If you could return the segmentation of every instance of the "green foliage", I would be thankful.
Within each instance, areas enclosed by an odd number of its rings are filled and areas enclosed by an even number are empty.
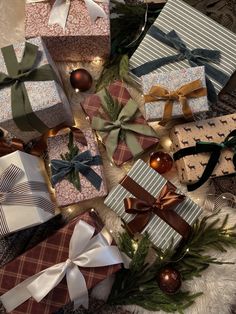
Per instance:
[[[69,134],[68,151],[63,155],[62,153],[60,156],[62,160],[70,161],[78,154],[79,150],[77,146],[75,144],[74,146],[73,138],[73,134],[71,131]],[[70,172],[69,172],[67,176],[66,175],[67,180],[73,184],[80,192],[81,188],[79,173],[74,169]]]
[[[166,312],[176,312],[183,313],[184,309],[192,305],[195,299],[203,293],[191,294],[187,291],[180,291],[173,295],[167,295],[160,290],[156,278],[158,273],[163,267],[167,266],[175,268],[181,272],[182,280],[189,280],[196,276],[201,276],[201,272],[213,263],[220,265],[226,263],[217,260],[209,255],[209,249],[213,249],[224,253],[228,247],[236,247],[236,225],[227,228],[228,216],[226,216],[222,224],[218,227],[219,219],[211,220],[216,214],[207,217],[205,217],[195,223],[190,236],[186,243],[178,248],[176,253],[171,247],[163,253],[159,248],[154,248],[156,255],[154,261],[148,264],[146,259],[148,255],[151,244],[147,234],[136,243],[126,232],[120,235],[119,244],[120,249],[124,252],[131,258],[130,269],[123,269],[117,273],[116,278],[109,297],[108,303],[116,305],[121,305],[136,304],[146,309],[155,311],[162,310]]]
[[[105,89],[105,94],[104,99],[106,103],[106,106],[103,106],[104,111],[106,111],[112,121],[116,121],[118,117],[122,107],[119,103],[118,100],[113,98],[110,94],[106,88]]]

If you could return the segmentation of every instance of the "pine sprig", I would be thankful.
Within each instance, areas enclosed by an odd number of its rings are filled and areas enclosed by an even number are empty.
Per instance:
[[[70,161],[78,154],[79,150],[77,146],[75,145],[74,144],[73,134],[71,131],[69,134],[69,139],[67,147],[68,147],[68,152],[67,152],[63,155],[62,153],[60,156],[62,160]],[[75,171],[75,169],[71,170],[66,177],[68,181],[74,185],[80,192],[81,189],[80,178],[78,172]]]
[[[127,233],[120,234],[120,249],[126,253],[132,260],[129,269],[123,269],[118,272],[108,300],[109,304],[122,305],[135,304],[147,309],[155,311],[162,310],[166,312],[176,312],[183,313],[184,309],[192,305],[197,297],[203,293],[191,294],[187,291],[180,291],[173,295],[166,295],[160,289],[157,283],[156,277],[158,273],[163,267],[168,266],[176,268],[181,272],[182,280],[190,280],[197,276],[201,276],[201,272],[210,266],[212,263],[221,265],[227,263],[219,261],[215,258],[206,253],[211,249],[222,252],[225,252],[228,247],[236,247],[236,225],[227,228],[228,220],[227,214],[219,227],[219,219],[212,220],[216,214],[198,220],[193,227],[191,235],[185,244],[178,248],[176,253],[171,248],[163,252],[159,249],[155,247],[156,258],[152,264],[147,264],[146,259],[148,255],[151,244],[147,234],[139,242],[134,242]]]
[[[106,112],[109,116],[112,121],[116,121],[122,108],[117,99],[114,99],[105,87],[105,94],[104,99],[106,103],[106,106],[103,106],[104,111],[106,111]]]

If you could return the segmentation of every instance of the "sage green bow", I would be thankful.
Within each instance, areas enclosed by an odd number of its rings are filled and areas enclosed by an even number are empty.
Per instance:
[[[142,135],[155,137],[157,136],[154,130],[150,126],[133,122],[132,122],[137,116],[138,109],[138,105],[131,98],[121,110],[119,114],[117,119],[114,121],[105,120],[99,117],[93,117],[92,122],[92,128],[100,132],[101,137],[105,140],[106,149],[109,158],[111,161],[113,156],[119,143],[121,131],[123,131],[124,140],[129,149],[133,156],[140,154],[144,150],[136,137],[136,134],[142,134]]]
[[[14,121],[19,129],[23,131],[31,131],[36,130],[43,134],[48,128],[34,113],[29,100],[24,82],[29,81],[48,81],[57,80],[56,75],[49,64],[38,67],[36,63],[38,54],[38,47],[26,41],[23,56],[21,62],[18,62],[13,45],[8,46],[1,49],[2,53],[8,73],[8,75],[4,73],[0,72],[0,90],[8,86],[11,86],[11,100],[12,114]]]
[[[191,184],[187,186],[188,191],[194,191],[202,185],[209,179],[217,164],[220,158],[221,154],[224,149],[231,149],[233,154],[232,161],[236,171],[236,128],[226,136],[224,141],[220,143],[212,142],[197,142],[195,146],[188,147],[181,149],[175,153],[174,153],[173,157],[175,161],[180,159],[186,156],[193,155],[201,153],[210,153],[210,157],[208,162],[202,175],[199,180],[195,183]]]

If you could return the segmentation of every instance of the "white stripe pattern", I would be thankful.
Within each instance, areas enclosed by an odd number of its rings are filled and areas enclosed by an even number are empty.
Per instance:
[[[165,184],[166,184],[167,180],[141,160],[138,160],[127,174],[130,177],[151,194],[156,198]],[[168,248],[172,242],[174,247],[179,243],[182,238],[176,231],[156,215],[153,215],[149,223],[142,232],[143,234],[146,230],[149,234],[150,238],[154,245],[164,250]],[[127,214],[124,207],[124,198],[134,196],[120,184],[118,186],[111,190],[104,203],[113,210],[126,222],[131,221],[135,215]],[[202,210],[196,203],[194,203],[191,199],[186,197],[186,199],[175,208],[175,211],[191,225],[192,225],[197,218],[201,214]]]
[[[154,25],[166,33],[175,30],[179,36],[191,50],[198,48],[219,50],[221,53],[221,60],[219,64],[211,63],[215,68],[225,73],[230,77],[236,69],[236,35],[194,8],[190,6],[181,0],[168,0],[168,1],[164,8],[156,20]],[[130,69],[133,69],[149,61],[176,54],[176,50],[156,40],[147,33],[140,45],[133,55],[130,60]],[[154,72],[163,72],[182,69],[190,66],[188,61],[181,61],[163,66]],[[224,86],[212,79],[211,80],[218,94],[223,87]],[[141,84],[140,78],[136,77],[131,71],[131,76],[137,83]]]

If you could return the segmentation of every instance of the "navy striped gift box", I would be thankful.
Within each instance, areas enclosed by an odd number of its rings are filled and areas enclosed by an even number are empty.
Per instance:
[[[150,167],[143,161],[140,158],[126,175],[131,178],[148,192],[155,197],[157,197],[164,186],[168,181],[162,176]],[[183,237],[170,226],[155,214],[154,213],[147,226],[143,229],[142,233],[148,232],[148,233],[153,244],[159,248],[166,249],[171,245],[175,248],[182,238]],[[126,213],[124,206],[124,199],[128,197],[133,197],[133,195],[120,184],[111,190],[104,203],[120,216],[126,223],[131,221],[135,215]],[[189,225],[193,225],[203,210],[187,196],[186,199],[174,208],[175,212],[179,214]]]
[[[220,51],[221,55],[220,62],[208,62],[215,68],[223,72],[224,76],[220,83],[210,77],[210,79],[214,86],[217,94],[219,93],[235,70],[236,68],[236,35],[208,17],[187,4],[181,0],[168,0],[167,3],[153,25],[149,30],[130,60],[131,77],[139,84],[141,83],[140,78],[132,73],[138,67],[150,61],[175,55],[179,52],[175,48],[168,46],[153,37],[156,27],[166,34],[174,30],[177,34],[190,50],[200,48]],[[172,62],[159,68],[154,72],[164,72],[176,70],[189,67],[188,60]]]

